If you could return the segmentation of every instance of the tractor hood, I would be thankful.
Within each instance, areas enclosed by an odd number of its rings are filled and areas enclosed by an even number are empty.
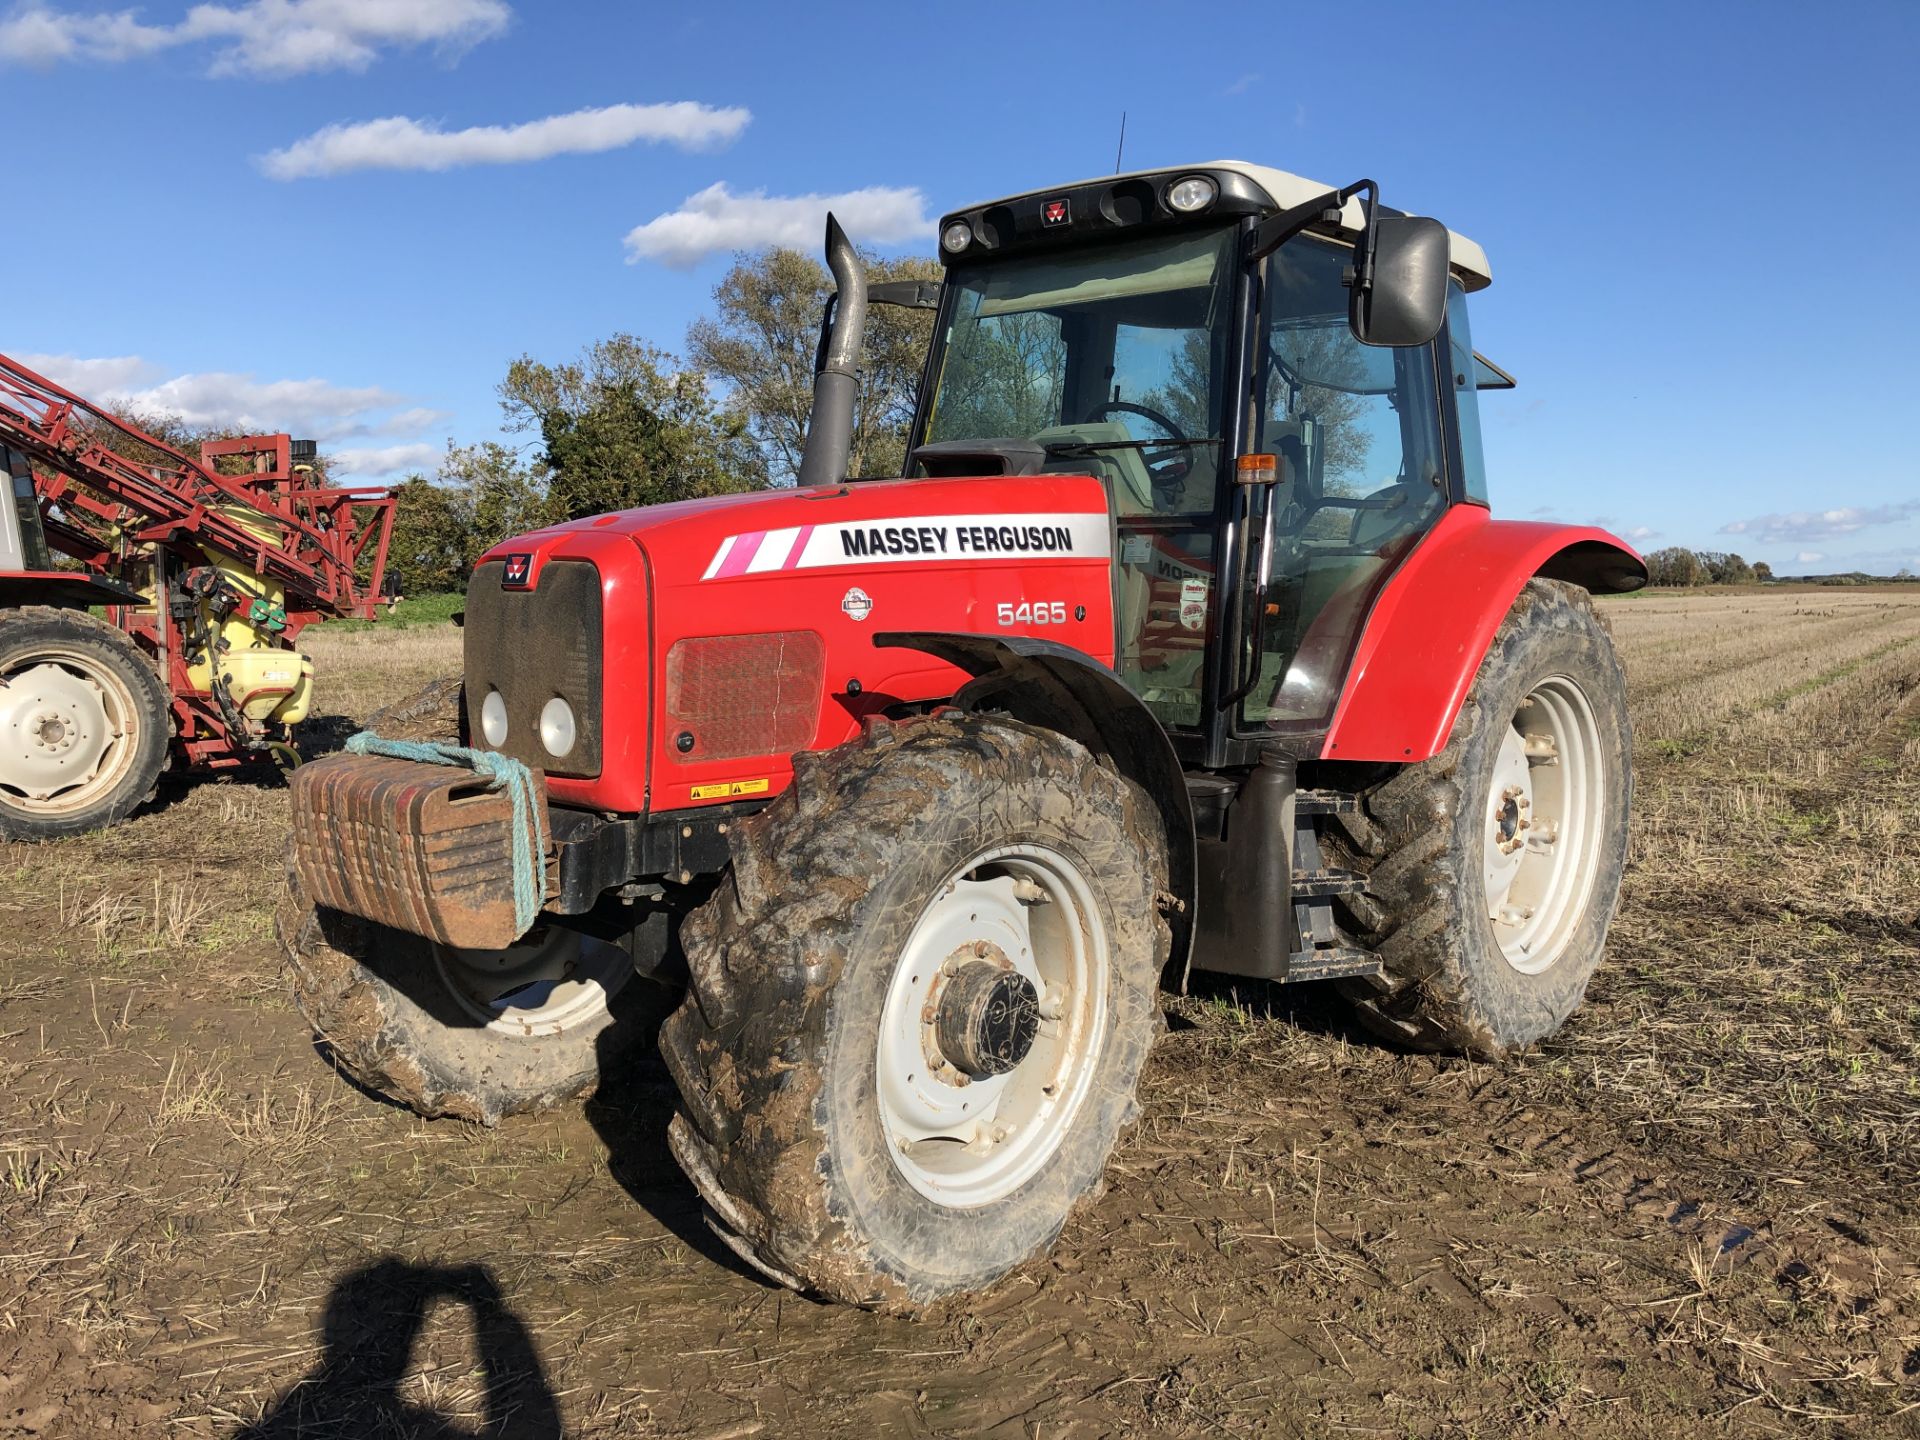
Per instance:
[[[554,799],[619,812],[674,809],[727,798],[731,784],[783,789],[792,751],[836,745],[856,733],[861,715],[952,695],[964,673],[917,651],[875,647],[873,637],[888,630],[1039,634],[1111,663],[1114,647],[1111,569],[1113,525],[1104,485],[1088,476],[1037,475],[886,481],[717,496],[587,518],[508,540],[483,556],[470,587],[467,632],[469,724],[476,743],[485,743],[477,707],[497,688],[512,715],[502,749],[545,770]],[[517,695],[523,671],[553,669],[548,653],[585,644],[593,665],[569,681],[598,721],[582,720],[582,734],[597,740],[594,773],[574,775],[533,747],[536,718],[546,694]],[[494,625],[484,636],[475,623],[506,606],[533,613],[552,580],[577,581],[579,561],[598,571],[599,610],[590,618],[556,606],[549,621]]]

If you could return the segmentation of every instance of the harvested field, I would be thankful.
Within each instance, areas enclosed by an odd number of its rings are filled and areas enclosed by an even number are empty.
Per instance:
[[[1178,1001],[1149,1071],[1143,1119],[1055,1253],[981,1300],[916,1323],[817,1305],[763,1285],[708,1236],[663,1140],[672,1091],[659,1074],[633,1075],[579,1112],[484,1129],[421,1121],[358,1092],[326,1067],[284,994],[269,922],[287,820],[274,783],[208,784],[105,835],[0,853],[0,1435],[334,1436],[1243,1435],[1496,1436],[1533,1428],[1604,1437],[1791,1434],[1920,1436],[1920,607],[1913,589],[1648,594],[1606,603],[1633,685],[1638,774],[1634,856],[1609,958],[1586,1006],[1555,1041],[1503,1067],[1404,1056],[1359,1035],[1323,989],[1211,984]],[[458,663],[457,631],[315,631],[330,734]]]

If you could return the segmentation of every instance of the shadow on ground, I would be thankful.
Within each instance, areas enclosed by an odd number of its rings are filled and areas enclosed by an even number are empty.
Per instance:
[[[563,1434],[557,1402],[527,1327],[507,1309],[491,1271],[484,1266],[425,1267],[388,1257],[346,1274],[331,1290],[323,1322],[324,1355],[315,1371],[293,1387],[264,1419],[238,1432],[235,1440],[294,1440],[325,1435],[405,1436],[412,1440],[482,1436],[495,1440],[558,1440]],[[460,1304],[469,1312],[476,1342],[483,1420],[478,1430],[434,1408],[413,1403],[400,1393],[431,1306],[442,1300]]]

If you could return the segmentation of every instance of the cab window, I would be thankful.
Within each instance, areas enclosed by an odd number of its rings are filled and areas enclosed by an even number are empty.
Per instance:
[[[1489,503],[1477,395],[1485,367],[1475,357],[1469,327],[1467,298],[1458,281],[1450,281],[1447,326],[1450,366],[1449,382],[1454,393],[1459,454],[1459,470],[1462,495],[1466,500],[1483,505]]]
[[[1278,456],[1279,480],[1255,522],[1263,533],[1271,526],[1271,564],[1245,640],[1255,678],[1240,707],[1242,729],[1312,729],[1329,718],[1354,641],[1379,587],[1441,512],[1446,500],[1433,346],[1399,349],[1362,346],[1351,334],[1342,272],[1351,260],[1350,248],[1304,236],[1280,249],[1268,262],[1264,361],[1255,450]]]

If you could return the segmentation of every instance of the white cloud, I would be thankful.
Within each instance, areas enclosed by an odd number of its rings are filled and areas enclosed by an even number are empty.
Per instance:
[[[441,449],[431,444],[418,443],[376,448],[343,448],[332,452],[332,473],[336,476],[357,476],[377,478],[408,471],[431,471],[443,455]]]
[[[1662,533],[1646,525],[1639,525],[1626,530],[1621,537],[1636,544],[1657,538]]]
[[[162,373],[158,367],[138,356],[83,358],[70,355],[23,353],[16,357],[21,365],[84,397],[119,395],[144,382],[155,379]]]
[[[202,45],[214,48],[209,70],[218,75],[286,75],[332,70],[363,70],[385,50],[432,46],[453,55],[505,31],[512,15],[504,0],[251,0],[235,5],[195,4],[177,23],[156,25],[140,22],[137,10],[78,13],[31,0],[0,22],[0,60],[43,66],[70,61],[121,62],[179,46]]]
[[[630,264],[648,258],[678,269],[688,269],[715,253],[783,246],[811,252],[819,248],[826,214],[832,210],[854,240],[880,244],[894,244],[930,236],[934,220],[926,213],[924,195],[916,188],[872,187],[830,195],[769,196],[761,189],[737,196],[721,181],[687,198],[679,208],[636,227],[624,237]]]
[[[330,125],[286,147],[259,158],[264,173],[281,181],[369,169],[441,171],[466,165],[527,163],[566,153],[598,153],[639,142],[668,143],[691,151],[733,141],[752,119],[749,111],[739,107],[717,108],[685,101],[654,104],[625,104],[586,109],[510,126],[490,125],[445,132],[432,123],[399,116],[359,123]]]
[[[179,416],[191,425],[262,431],[287,431],[325,438],[356,419],[397,405],[403,397],[376,386],[344,387],[319,379],[260,381],[250,374],[212,372],[181,375],[135,391],[127,396],[137,407],[158,410]]]
[[[1885,505],[1865,507],[1855,506],[1834,507],[1818,511],[1801,511],[1770,514],[1723,525],[1720,533],[1753,537],[1764,543],[1792,543],[1844,537],[1870,527],[1897,524],[1920,515],[1920,500],[1908,500]]]
[[[84,358],[67,355],[22,354],[19,362],[91,401],[122,410],[169,413],[196,427],[228,428],[263,433],[285,432],[332,442],[369,437],[409,440],[448,418],[445,411],[402,404],[407,397],[378,386],[342,386],[319,378],[262,380],[251,374],[217,372],[191,373],[164,378],[165,370],[140,356]]]
[[[1826,553],[1808,550],[1802,550],[1795,555],[1795,563],[1802,564],[1809,564],[1823,561],[1827,558]]]

